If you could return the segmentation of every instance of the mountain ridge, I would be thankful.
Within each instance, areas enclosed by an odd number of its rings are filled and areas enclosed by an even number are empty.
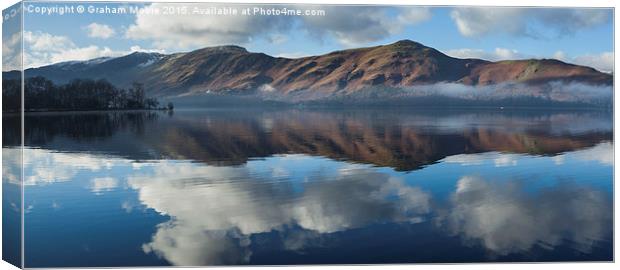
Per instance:
[[[541,84],[553,81],[574,82],[595,85],[612,85],[613,76],[588,67],[571,64],[553,59],[536,59],[493,61],[471,58],[464,59],[451,57],[433,48],[411,40],[401,40],[390,44],[334,51],[325,54],[296,58],[275,57],[259,52],[250,52],[241,46],[229,45],[203,48],[188,52],[168,54],[138,52],[85,65],[80,62],[72,64],[67,62],[61,67],[56,64],[25,70],[26,77],[43,76],[55,82],[63,83],[75,78],[105,79],[118,86],[127,86],[136,81],[143,83],[151,96],[174,96],[207,93],[252,93],[258,91],[276,92],[280,94],[289,94],[301,91],[309,91],[323,95],[348,94],[371,88],[401,88],[438,83],[454,83],[475,86],[509,83]]]

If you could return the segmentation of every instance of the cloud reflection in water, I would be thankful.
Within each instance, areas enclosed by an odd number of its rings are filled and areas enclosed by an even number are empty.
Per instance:
[[[440,217],[440,221],[452,233],[460,236],[467,242],[481,243],[485,248],[497,254],[502,255],[527,251],[537,245],[551,249],[565,241],[570,241],[578,251],[588,253],[596,241],[604,240],[607,236],[612,213],[608,199],[602,192],[572,183],[566,183],[531,194],[526,192],[522,181],[498,182],[471,176],[464,176],[458,181],[456,191],[451,195],[450,204],[445,216]]]
[[[125,159],[83,154],[59,153],[41,149],[28,149],[27,163],[33,167],[26,171],[26,185],[43,187],[57,182],[77,180],[83,171],[89,175],[87,188],[94,194],[104,195],[126,186],[136,191],[140,204],[171,219],[156,226],[156,232],[142,246],[143,252],[156,254],[173,264],[186,266],[251,263],[253,249],[261,244],[252,241],[254,235],[275,232],[281,236],[282,248],[299,252],[320,242],[323,237],[373,225],[390,223],[411,224],[433,220],[437,231],[461,238],[465,245],[480,246],[498,256],[526,252],[536,247],[551,249],[567,244],[586,254],[599,242],[608,240],[611,230],[611,203],[608,194],[584,182],[560,181],[551,186],[528,189],[526,182],[513,179],[503,180],[467,174],[454,174],[455,188],[444,198],[435,194],[433,188],[422,188],[408,180],[412,174],[304,155],[284,155],[251,161],[241,166],[212,166],[201,163],[170,160],[138,163]],[[445,166],[484,166],[485,170],[502,170],[502,166],[520,166],[530,155],[493,153],[450,156],[439,163]],[[596,161],[599,166],[611,166],[608,153],[613,153],[613,143],[602,143],[597,146],[550,157],[536,156],[563,167],[556,160]],[[304,179],[295,178],[295,169],[286,166],[294,162],[304,163]],[[121,178],[111,178],[110,172],[121,167],[130,172]],[[14,180],[13,169],[4,166],[2,178]],[[10,149],[3,149],[3,158],[10,157]],[[58,171],[58,175],[52,175],[45,170]]]
[[[194,164],[162,162],[153,167],[153,173],[128,178],[129,186],[139,191],[139,198],[142,203],[159,212],[171,216],[171,220],[159,226],[151,242],[142,246],[146,252],[154,252],[176,265],[202,265],[243,263],[248,261],[251,254],[249,247],[251,234],[280,231],[295,227],[309,233],[290,235],[295,239],[285,239],[284,246],[295,250],[303,246],[299,239],[356,228],[379,222],[420,222],[430,210],[430,195],[418,188],[406,185],[402,179],[364,169],[354,171],[350,170],[327,178],[309,179],[301,183],[301,191],[296,191],[291,182],[271,181],[263,176],[255,174],[246,167],[222,167],[198,166]]]

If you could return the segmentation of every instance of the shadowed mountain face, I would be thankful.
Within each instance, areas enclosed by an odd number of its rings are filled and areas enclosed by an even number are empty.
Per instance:
[[[134,53],[122,57],[63,63],[25,70],[26,77],[42,76],[59,83],[64,83],[74,78],[106,79],[123,88],[139,78],[153,96],[173,96],[204,93],[252,93],[259,91],[281,94],[288,94],[309,90],[316,95],[347,94],[370,88],[399,88],[443,82],[471,85],[491,85],[503,83],[514,83],[539,84],[553,81],[574,82],[596,85],[612,85],[612,75],[600,72],[588,67],[574,65],[555,60],[526,60],[491,62],[477,59],[461,59],[450,57],[434,49],[410,40],[404,40],[388,45],[339,51],[323,55],[293,59],[273,57],[262,53],[254,53],[237,46],[225,46],[200,49],[191,52],[166,55],[154,53]],[[6,72],[4,77],[11,77]]]
[[[498,113],[494,111],[483,112],[404,112],[396,110],[363,111],[235,110],[215,110],[211,111],[181,111],[174,114],[135,112],[131,113],[35,114],[26,117],[26,144],[32,147],[39,147],[61,151],[87,151],[117,155],[136,160],[158,159],[162,158],[200,161],[212,165],[241,165],[254,158],[262,158],[280,154],[305,154],[393,168],[402,171],[414,170],[454,155],[488,152],[499,152],[541,155],[552,155],[589,147],[612,140],[611,116],[604,112],[519,112]],[[4,132],[4,145],[11,145],[11,133]],[[14,121],[5,116],[5,131]],[[576,122],[588,124],[576,126],[571,124]]]

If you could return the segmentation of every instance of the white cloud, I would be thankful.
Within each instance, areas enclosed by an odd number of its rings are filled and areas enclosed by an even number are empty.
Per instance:
[[[495,168],[496,167],[502,167],[515,166],[518,164],[517,155],[511,155],[503,154],[505,155],[500,155],[500,156],[494,159]]]
[[[497,55],[499,59],[514,59],[523,57],[517,52],[519,51],[512,49],[499,48],[496,48],[495,50],[495,54]]]
[[[485,152],[487,153],[465,154],[461,154],[449,156],[440,161],[442,162],[459,164],[463,166],[470,166],[483,165],[488,162],[492,162],[495,167],[517,166],[519,158],[521,158],[523,154],[513,154],[497,152]]]
[[[524,155],[520,154],[516,154],[496,152],[485,152],[487,153],[465,154],[461,154],[449,156],[441,160],[440,162],[462,164],[460,165],[466,166],[483,165],[492,162],[497,167],[515,166],[518,164],[518,160]],[[557,165],[563,165],[567,159],[575,159],[583,161],[596,161],[603,165],[613,166],[613,144],[610,142],[603,142],[594,146],[587,148],[564,153],[548,158]]]
[[[502,33],[517,36],[526,36],[536,38],[545,38],[571,35],[580,30],[608,22],[612,14],[610,9],[544,8],[506,8],[498,7],[494,8],[480,7],[461,7],[453,9],[451,16],[461,34],[467,37],[477,37],[486,35]]]
[[[614,72],[614,52],[604,52],[599,54],[588,54],[575,57],[569,61],[579,65],[583,65],[592,67],[600,71],[607,72]]]
[[[553,58],[563,61],[579,65],[588,66],[596,69],[603,72],[613,72],[614,68],[614,52],[604,52],[597,54],[587,54],[574,57],[569,57],[562,51],[556,51],[553,56]]]
[[[92,38],[96,38],[107,39],[111,37],[115,34],[115,30],[111,27],[110,26],[105,24],[91,23],[84,28],[87,30],[87,35]]]
[[[2,181],[8,183],[16,185],[20,185],[22,163],[21,156],[21,149],[17,148],[10,148],[2,148]]]
[[[480,49],[462,48],[458,49],[447,50],[445,53],[450,56],[458,58],[474,58],[487,60],[492,61],[509,60],[522,59],[529,58],[529,56],[525,55],[514,49],[500,48],[495,48],[495,51],[490,52]]]
[[[489,159],[487,155],[488,154],[457,154],[459,155],[455,155],[449,156],[440,161],[447,163],[454,163],[459,164],[463,166],[471,166],[482,165]]]
[[[77,46],[74,42],[67,37],[52,35],[48,33],[26,31],[24,34],[24,49],[25,53],[24,58],[24,64],[25,68],[37,67],[65,61],[86,60],[101,57],[121,56],[127,53],[126,51],[115,51],[107,47],[101,47],[93,45],[82,47]]]
[[[516,21],[511,20],[511,18],[519,17],[523,12],[523,10],[511,8],[497,8],[493,9],[485,8],[469,8],[462,7],[464,8],[456,8],[451,12],[451,16],[461,34],[468,37],[479,36],[488,34],[493,31],[499,29],[506,32],[513,33],[518,33],[523,32],[523,24]]]
[[[157,230],[151,242],[142,246],[143,251],[147,253],[154,253],[164,258],[174,265],[186,266],[229,265],[243,263],[248,261],[251,254],[249,247],[250,241],[247,237],[227,231],[204,231],[199,227],[193,227],[193,225],[180,222],[170,221],[157,226]]]
[[[327,16],[323,17],[303,17],[304,29],[317,38],[321,38],[326,35],[334,38],[341,44],[348,47],[358,47],[369,42],[377,41],[388,37],[393,34],[401,32],[404,27],[422,22],[429,19],[431,15],[430,9],[423,7],[405,7],[394,9],[398,15],[396,17],[388,14],[389,8],[359,6],[341,7],[325,7]]]
[[[565,61],[566,57],[566,54],[562,51],[557,51],[553,54],[553,58],[560,60]]]
[[[143,14],[137,15],[134,23],[127,28],[126,37],[141,40],[151,40],[154,47],[170,49],[190,49],[210,46],[234,44],[243,45],[258,39],[264,39],[274,44],[280,44],[288,39],[286,34],[290,31],[304,31],[318,39],[329,37],[346,46],[358,46],[374,41],[389,37],[391,34],[401,32],[405,26],[416,24],[429,19],[431,15],[430,8],[414,7],[390,8],[396,11],[396,16],[387,13],[388,8],[378,7],[364,7],[360,6],[340,7],[320,6],[326,12],[326,16],[305,16],[297,17],[275,16],[208,16],[200,15],[176,16],[163,20],[158,16]],[[220,4],[192,4],[188,8],[224,7]],[[299,5],[295,8],[305,9],[316,8],[308,5]],[[251,6],[241,5],[235,5],[239,10]],[[155,3],[151,5],[156,7],[164,4]],[[263,8],[270,9],[269,5]]]
[[[430,195],[418,188],[409,186],[400,179],[392,178],[384,174],[371,172],[363,169],[341,175],[337,173],[327,180],[323,178],[303,182],[303,192],[293,192],[289,181],[265,181],[272,178],[275,171],[267,171],[262,175],[247,167],[217,167],[188,163],[184,164],[161,162],[153,167],[154,172],[133,175],[128,178],[128,185],[137,191],[140,202],[147,207],[172,217],[170,221],[159,225],[151,241],[142,247],[147,252],[153,252],[174,264],[188,266],[246,262],[251,254],[247,248],[252,234],[286,230],[292,225],[310,233],[301,238],[284,239],[285,246],[296,249],[323,233],[329,233],[362,227],[375,222],[391,221],[416,223],[422,221],[422,216],[430,211]]]
[[[71,153],[60,153],[48,150],[31,148],[23,149],[24,185],[28,186],[37,185],[46,185],[61,182],[71,181],[80,171],[99,172],[123,164],[129,164],[130,160],[106,158],[94,155]],[[3,166],[2,174],[4,179],[11,183],[16,184],[20,183],[21,160],[21,149],[5,148],[2,150]],[[94,180],[92,184],[93,191],[100,191],[110,187],[113,182],[108,179],[100,178]]]
[[[274,92],[276,89],[270,85],[268,84],[264,84],[262,85],[258,88],[259,90],[260,91],[268,93]]]
[[[79,47],[71,48],[64,50],[57,51],[57,52],[50,55],[49,59],[51,63],[54,63],[72,60],[89,60],[95,58],[102,57],[119,56],[125,54],[125,52],[114,51],[107,47],[100,48],[100,47],[93,45],[85,47]]]
[[[58,48],[69,47],[75,47],[75,45],[68,37],[62,36],[57,36],[42,32],[38,32],[24,31],[24,42],[28,45],[28,49],[35,51],[55,51],[60,49]]]
[[[290,19],[280,16],[250,16],[236,15],[221,16],[215,15],[207,16],[193,13],[186,16],[172,16],[162,20],[160,16],[155,16],[143,13],[137,15],[134,24],[130,25],[126,32],[126,37],[139,40],[150,40],[157,49],[190,49],[209,46],[236,44],[245,44],[259,37],[264,37],[268,34],[276,34],[290,27]],[[153,3],[150,7],[188,7],[191,11],[195,8],[225,7],[221,4],[187,4]],[[238,10],[245,6],[237,5]]]
[[[6,39],[3,38],[2,47],[2,61],[3,71],[21,70],[21,53],[20,46],[21,36],[21,32],[18,32],[11,35]]]
[[[583,161],[594,161],[598,162],[603,165],[613,166],[614,157],[613,144],[610,142],[605,142],[597,145],[593,147],[575,151],[562,154],[554,157],[556,161],[561,159],[562,163],[568,158],[572,158],[577,159]]]
[[[100,195],[105,191],[110,191],[118,187],[118,181],[116,178],[110,177],[98,177],[100,178],[95,178],[91,180],[91,191],[96,194]]]
[[[396,18],[403,24],[417,24],[425,21],[430,19],[432,15],[430,8],[426,7],[401,7],[401,13]]]
[[[538,58],[554,58],[566,62],[591,67],[603,72],[613,72],[614,64],[614,52],[604,52],[597,54],[587,54],[574,57],[569,57],[564,51],[556,51],[554,54],[545,56],[541,55],[532,55],[519,52],[518,50],[505,48],[496,48],[491,52],[480,49],[464,48],[446,50],[444,53],[452,57],[461,58],[476,58],[491,61],[493,61],[527,59]]]
[[[302,52],[292,52],[290,53],[282,53],[275,55],[276,57],[291,58],[300,58],[310,56],[308,53]]]
[[[554,164],[559,166],[564,164],[565,162],[565,157],[562,155],[558,155],[551,158],[551,159],[554,163]]]
[[[138,45],[133,45],[135,46],[131,46],[130,49],[131,52],[140,52],[155,53],[159,53],[163,54],[166,53],[166,50],[162,49],[145,49]]]
[[[486,248],[496,254],[504,255],[526,251],[537,245],[544,247],[553,247],[569,240],[580,252],[589,252],[596,239],[603,239],[610,228],[606,225],[611,224],[611,208],[604,194],[590,188],[567,183],[532,194],[526,194],[526,186],[516,181],[506,182],[488,181],[477,177],[465,176],[458,181],[456,190],[451,199],[452,204],[446,216],[439,217],[439,221],[454,234],[459,235],[466,241],[480,243]]]

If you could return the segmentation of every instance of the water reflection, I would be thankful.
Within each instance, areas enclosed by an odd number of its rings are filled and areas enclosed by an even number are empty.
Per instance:
[[[347,230],[378,222],[421,222],[423,214],[429,213],[430,195],[418,188],[406,185],[402,180],[388,175],[367,170],[345,170],[324,175],[314,171],[304,182],[294,183],[287,179],[273,180],[246,168],[231,168],[200,166],[189,164],[160,163],[154,166],[152,173],[139,176],[133,176],[128,179],[129,186],[138,190],[141,203],[160,212],[171,216],[172,220],[160,225],[151,242],[142,247],[148,252],[156,252],[176,265],[203,265],[240,263],[249,261],[250,252],[248,247],[251,243],[250,235],[294,228],[321,234]],[[299,248],[304,243],[295,243],[291,240],[287,240],[289,248]],[[292,157],[302,162],[313,162],[309,157]]]
[[[521,154],[494,152],[485,152],[487,153],[469,154],[460,154],[447,157],[441,160],[441,162],[462,164],[464,166],[481,165],[490,162],[496,167],[518,166],[518,158],[528,157],[527,155]],[[563,164],[567,156],[569,156],[574,159],[585,162],[591,161],[595,161],[603,165],[613,166],[613,146],[611,142],[601,142],[595,146],[565,153],[554,155],[551,159],[555,164],[559,165]]]
[[[550,250],[566,241],[579,251],[588,253],[596,242],[607,239],[611,222],[611,208],[606,195],[600,191],[589,188],[570,182],[530,194],[524,191],[523,183],[518,181],[499,183],[473,176],[465,176],[458,180],[456,191],[451,195],[451,205],[446,215],[439,218],[449,228],[450,232],[461,236],[467,241],[481,241],[484,247],[500,255],[530,251],[536,244]]]
[[[40,149],[28,149],[29,161],[26,175],[28,179],[41,178],[41,170],[52,169],[67,173],[56,179],[85,182],[84,188],[96,196],[116,193],[125,188],[135,190],[139,204],[169,218],[164,223],[152,224],[156,229],[152,236],[137,243],[145,254],[154,254],[172,264],[185,266],[253,263],[255,254],[267,246],[279,246],[284,251],[304,254],[317,248],[339,248],[339,239],[360,229],[387,224],[435,224],[429,229],[444,236],[434,240],[439,247],[446,241],[453,236],[461,239],[462,248],[482,248],[494,256],[470,259],[476,261],[517,254],[526,254],[537,248],[553,251],[557,247],[567,246],[583,254],[598,252],[611,238],[611,195],[599,186],[567,179],[550,182],[541,186],[530,187],[532,181],[518,177],[494,178],[490,176],[503,170],[495,164],[506,155],[517,164],[532,160],[529,156],[509,154],[473,154],[479,162],[465,164],[479,175],[466,172],[447,185],[448,195],[441,194],[442,186],[429,186],[421,176],[305,155],[283,155],[249,162],[243,166],[224,167],[176,160],[143,162],[139,163],[124,159],[83,154],[57,153]],[[609,143],[603,143],[591,148],[563,154],[566,165],[557,164],[552,157],[538,157],[537,164],[552,164],[573,175],[584,168],[574,168],[574,162],[583,162],[583,157],[594,157],[593,153],[610,153],[614,147]],[[464,163],[446,162],[458,158],[451,155],[442,161],[442,169],[450,171]],[[29,186],[44,188],[57,182],[45,180],[28,182]],[[588,166],[601,170],[612,166],[603,158]],[[34,215],[37,211],[37,200],[27,195],[27,206]],[[121,178],[110,177],[115,172],[128,170]],[[29,219],[32,227],[46,220]],[[605,183],[606,179],[594,174],[593,179]],[[77,195],[65,194],[70,203]],[[75,177],[86,172],[89,178]],[[270,239],[258,241],[261,235]],[[76,159],[85,161],[77,166]]]
[[[93,137],[68,130],[67,120],[56,121],[58,115],[39,115],[39,129],[24,151],[27,222],[26,253],[38,260],[27,261],[26,266],[79,266],[180,265],[185,266],[243,264],[436,262],[611,260],[613,143],[610,117],[598,112],[501,114],[487,113],[451,113],[431,115],[425,113],[334,111],[290,111],[180,111],[171,116],[159,113],[152,117],[97,114],[97,123],[108,123],[109,130]],[[13,158],[17,148],[3,148],[3,178],[18,184],[19,159]],[[48,243],[65,242],[65,249],[52,252]],[[587,128],[571,125],[578,120],[588,121]],[[79,114],[71,116],[72,121],[81,121]]]
[[[256,111],[215,110],[211,111],[179,111],[173,117],[160,113],[112,113],[46,114],[32,115],[26,118],[26,145],[62,151],[79,151],[107,153],[138,160],[169,159],[201,161],[213,165],[227,166],[245,164],[249,159],[267,157],[277,154],[299,153],[390,167],[403,171],[414,170],[452,155],[494,151],[546,155],[551,155],[593,146],[602,141],[609,141],[612,137],[611,114],[604,112],[557,112],[553,113],[533,111],[432,112],[408,111],[302,111],[298,110]],[[13,141],[9,132],[4,140]]]

